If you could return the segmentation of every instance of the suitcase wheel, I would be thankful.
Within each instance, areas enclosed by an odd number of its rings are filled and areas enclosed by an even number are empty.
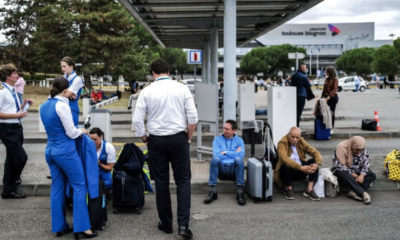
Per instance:
[[[106,230],[106,225],[104,224],[102,225],[101,225],[99,229],[102,231]]]
[[[142,213],[142,209],[140,208],[136,208],[134,213],[138,215],[140,215]]]
[[[117,214],[118,213],[118,209],[116,208],[113,209],[113,214]]]

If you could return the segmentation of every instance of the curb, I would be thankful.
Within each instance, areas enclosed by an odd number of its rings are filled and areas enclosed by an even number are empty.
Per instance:
[[[28,196],[50,196],[51,184],[37,183],[30,183],[28,184],[23,184],[17,187],[17,192],[26,194]],[[398,182],[386,179],[377,179],[369,190],[372,191],[396,191],[400,190],[400,183]],[[219,193],[236,193],[236,185],[235,181],[224,181],[218,180],[217,189]],[[208,183],[203,181],[201,182],[191,182],[191,194],[208,194],[210,190]],[[296,192],[302,192],[307,186],[307,181],[295,181],[292,183],[293,191]],[[171,193],[176,193],[176,186],[173,180],[170,184],[170,189]],[[339,187],[341,193],[347,193],[350,189],[344,185]],[[273,193],[282,193],[284,189],[279,189],[274,185]],[[0,189],[2,192],[2,185],[0,185]],[[152,184],[154,185],[154,181]]]

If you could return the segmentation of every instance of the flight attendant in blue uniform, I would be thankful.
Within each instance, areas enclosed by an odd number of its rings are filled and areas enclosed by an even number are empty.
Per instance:
[[[79,110],[78,101],[80,97],[81,91],[84,85],[84,81],[79,77],[75,71],[75,64],[72,58],[67,56],[60,61],[61,67],[62,72],[64,73],[64,77],[69,81],[69,85],[68,92],[66,96],[69,100],[69,105],[71,109],[73,118],[74,125],[78,127],[79,115]]]
[[[112,188],[112,176],[111,172],[116,162],[116,155],[114,146],[110,143],[104,140],[104,134],[101,129],[95,127],[90,130],[90,137],[95,143],[96,148],[97,152],[99,169],[99,176],[100,180],[104,181],[107,190]]]
[[[85,175],[82,162],[77,152],[75,140],[83,134],[87,134],[86,129],[77,129],[74,125],[68,99],[69,87],[68,81],[63,77],[55,77],[49,99],[41,106],[40,112],[40,116],[42,120],[47,134],[48,140],[45,152],[46,161],[50,169],[52,179],[51,196],[51,212],[52,232],[56,232],[58,237],[67,232],[75,231],[75,239],[79,239],[80,234],[88,238],[96,237],[97,233],[90,230],[91,226],[86,201],[86,184]],[[73,190],[73,231],[68,224],[65,217],[66,213],[66,184],[68,180],[71,185]]]

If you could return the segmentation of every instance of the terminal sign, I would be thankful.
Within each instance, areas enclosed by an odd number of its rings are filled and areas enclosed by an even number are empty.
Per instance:
[[[202,51],[200,50],[191,50],[187,52],[187,63],[190,64],[202,64]]]

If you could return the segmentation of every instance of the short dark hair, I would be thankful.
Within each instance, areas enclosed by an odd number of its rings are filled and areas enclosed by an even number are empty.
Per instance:
[[[237,122],[233,120],[229,120],[231,119],[227,120],[226,119],[225,123],[231,124],[232,130],[237,130]]]
[[[6,81],[7,77],[11,76],[13,74],[11,73],[17,72],[17,68],[12,64],[8,64],[0,66],[0,80],[4,82]]]
[[[95,127],[91,129],[89,133],[90,134],[97,134],[99,137],[104,136],[104,132],[99,128]]]
[[[63,58],[59,61],[62,62],[66,62],[68,66],[73,66],[74,71],[75,69],[75,63],[73,59],[71,57],[67,56]]]
[[[170,72],[169,67],[167,63],[164,59],[160,58],[157,59],[151,63],[150,68],[150,72],[153,72],[157,74],[168,74]]]
[[[53,82],[52,89],[50,90],[50,94],[53,99],[55,96],[63,91],[69,87],[69,83],[67,79],[61,76],[60,77],[56,77]]]

